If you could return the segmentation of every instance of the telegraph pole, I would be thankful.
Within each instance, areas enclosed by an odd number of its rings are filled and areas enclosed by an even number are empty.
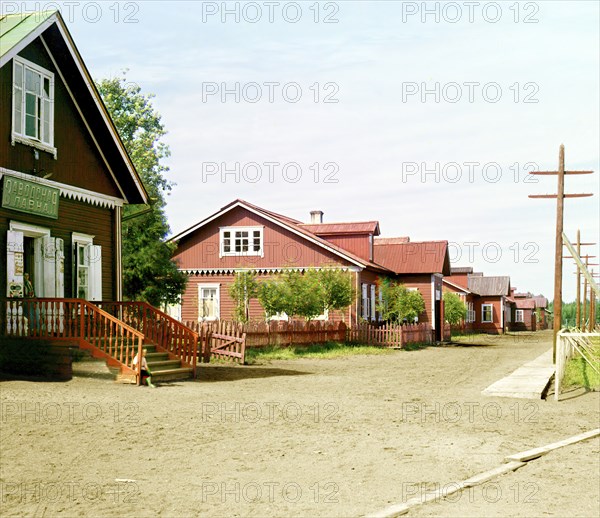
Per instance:
[[[561,328],[562,324],[562,268],[563,264],[562,257],[563,241],[564,203],[564,198],[587,197],[592,196],[592,193],[576,194],[564,194],[564,180],[565,174],[590,174],[594,171],[565,171],[565,160],[564,145],[561,144],[559,150],[559,160],[558,171],[539,171],[530,173],[533,175],[558,175],[558,183],[557,194],[543,195],[529,195],[530,198],[557,198],[556,221],[555,255],[554,311],[553,334],[553,362],[556,363],[556,347],[557,335]]]

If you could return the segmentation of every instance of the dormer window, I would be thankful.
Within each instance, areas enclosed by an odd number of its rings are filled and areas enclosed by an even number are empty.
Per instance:
[[[220,256],[263,256],[263,227],[224,227],[220,229]]]
[[[13,107],[12,130],[12,144],[19,142],[52,153],[56,159],[56,150],[54,146],[54,74],[35,64],[20,57],[14,57],[13,62]]]

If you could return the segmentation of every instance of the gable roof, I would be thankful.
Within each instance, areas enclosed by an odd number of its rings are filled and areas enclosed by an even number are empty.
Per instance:
[[[301,227],[317,235],[344,234],[368,234],[379,235],[379,223],[376,221],[371,221],[367,222],[353,222],[331,223],[307,224],[300,224]]]
[[[443,284],[447,285],[453,288],[461,291],[465,293],[466,294],[470,294],[471,292],[467,289],[464,287],[454,283],[445,278],[443,278],[442,282],[444,283]]]
[[[548,302],[547,298],[541,295],[540,295],[533,297],[534,301],[535,299],[536,307],[542,308],[546,308],[548,306]]]
[[[403,236],[405,237],[391,237],[393,238],[377,237],[375,239],[375,244],[402,244],[410,242],[410,238],[407,236]]]
[[[392,244],[375,240],[374,245],[374,261],[397,274],[415,274],[438,273],[446,275],[450,274],[450,263],[448,251],[448,241],[411,242]]]
[[[240,199],[236,199],[215,213],[169,239],[169,242],[176,242],[195,232],[226,213],[238,207],[241,207],[252,212],[301,237],[351,263],[362,268],[369,268],[377,270],[383,273],[389,273],[387,269],[375,263],[368,261],[321,238],[305,229],[301,223],[293,219],[262,208]]]
[[[472,274],[473,272],[473,267],[451,267],[451,275],[458,274],[465,274],[463,273]]]
[[[148,203],[148,195],[104,104],[59,11],[43,11],[45,12],[5,14],[0,16],[0,68],[4,66],[22,50],[38,38],[43,43],[81,116],[84,123],[88,129],[107,168],[110,172],[125,201],[135,204]]]
[[[474,293],[481,296],[510,296],[510,277],[506,276],[483,276],[476,275],[468,277],[468,289]]]
[[[531,298],[526,299],[520,298],[522,299],[516,299],[514,300],[516,308],[519,309],[535,309],[536,307],[536,303],[535,299]]]

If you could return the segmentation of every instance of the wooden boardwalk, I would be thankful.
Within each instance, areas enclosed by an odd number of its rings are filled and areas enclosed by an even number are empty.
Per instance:
[[[482,391],[483,395],[490,396],[520,398],[535,399],[541,399],[549,384],[555,372],[555,368],[552,362],[552,348],[535,359],[521,366],[508,376],[497,381]]]

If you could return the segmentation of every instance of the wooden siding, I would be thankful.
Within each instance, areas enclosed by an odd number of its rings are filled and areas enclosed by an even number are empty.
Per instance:
[[[351,264],[338,256],[279,226],[239,206],[186,237],[182,238],[175,253],[174,258],[180,269],[250,268],[274,268],[297,267],[326,266],[347,266]],[[263,226],[264,257],[256,256],[235,256],[219,257],[219,228],[231,226]]]
[[[340,235],[322,236],[322,238],[341,248],[346,250],[365,260],[369,261],[373,260],[371,246],[369,242],[369,236],[364,234],[357,234],[355,235]]]
[[[485,333],[498,334],[503,332],[501,320],[504,309],[502,302],[502,297],[496,296],[479,296],[474,299],[475,321],[473,324],[473,330]],[[482,322],[482,304],[493,304],[493,323],[486,323]]]
[[[114,210],[98,207],[61,197],[59,203],[59,218],[55,220],[0,208],[0,251],[3,255],[1,262],[3,270],[0,274],[0,292],[2,296],[6,296],[6,234],[11,220],[31,224],[50,229],[52,236],[63,239],[65,248],[64,278],[65,292],[65,298],[73,297],[72,276],[73,263],[72,258],[72,232],[94,235],[94,244],[102,246],[102,295],[104,300],[112,300],[116,297],[114,274],[116,262],[115,255],[115,245],[113,233],[115,222]]]
[[[121,198],[119,190],[104,162],[69,93],[62,81],[47,52],[38,38],[19,53],[22,57],[39,65],[55,74],[54,101],[54,145],[57,149],[57,160],[49,152],[39,151],[39,160],[34,160],[33,147],[18,143],[11,145],[12,103],[12,78],[13,64],[12,60],[0,69],[0,158],[0,166],[16,171],[28,173],[34,168],[47,174],[53,173],[50,180]]]
[[[421,275],[406,275],[398,276],[397,282],[404,284],[407,288],[417,288],[423,297],[425,304],[425,312],[419,316],[419,323],[425,322],[431,324],[433,323],[432,316],[433,318],[433,307],[434,301],[432,298],[432,283],[431,274],[425,274]]]

